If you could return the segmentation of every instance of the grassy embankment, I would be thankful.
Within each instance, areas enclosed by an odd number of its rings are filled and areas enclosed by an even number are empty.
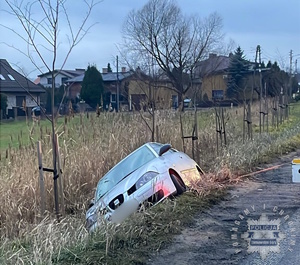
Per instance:
[[[6,129],[13,133],[18,132],[17,126],[24,131],[9,138],[5,143],[10,145],[8,159],[2,159],[0,167],[1,184],[0,189],[0,233],[1,237],[0,252],[0,264],[142,264],[148,258],[148,254],[164,247],[171,241],[173,235],[179,232],[183,226],[193,222],[193,212],[206,208],[220,199],[227,184],[236,181],[235,172],[248,172],[254,165],[290,151],[300,146],[300,105],[293,105],[290,118],[277,129],[270,129],[271,133],[255,134],[253,141],[246,141],[243,145],[241,125],[242,121],[241,109],[228,110],[226,114],[227,120],[226,129],[228,144],[216,157],[215,117],[213,112],[199,113],[199,139],[198,152],[200,159],[199,164],[211,173],[205,175],[202,180],[194,184],[194,189],[198,192],[189,192],[174,200],[168,200],[141,214],[136,215],[119,226],[105,224],[97,234],[90,236],[84,228],[84,215],[88,201],[92,196],[97,182],[104,173],[123,157],[140,145],[150,139],[150,134],[139,115],[117,114],[103,114],[98,118],[93,115],[77,117],[66,124],[63,119],[57,128],[60,138],[64,177],[66,216],[60,223],[56,223],[53,213],[53,185],[52,176],[45,174],[46,181],[47,215],[42,221],[39,215],[39,199],[37,159],[35,141],[40,138],[43,143],[43,160],[45,166],[51,167],[51,149],[48,124],[36,125],[31,135],[25,133],[30,131],[25,124],[11,123],[0,127],[1,143]],[[161,112],[157,118],[159,142],[169,142],[176,148],[181,150],[180,128],[178,114],[173,112]],[[191,128],[193,116],[185,113],[185,129]],[[187,153],[191,156],[191,142],[187,143]],[[253,120],[258,123],[257,110]],[[18,149],[12,148],[13,144],[22,148]],[[253,131],[258,132],[256,125]]]

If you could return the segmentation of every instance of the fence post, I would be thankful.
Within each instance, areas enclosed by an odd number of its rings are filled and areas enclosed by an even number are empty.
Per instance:
[[[246,102],[244,102],[243,107],[243,144],[245,141],[245,137],[246,131],[245,126],[246,128],[245,123],[249,120],[247,120],[246,116],[247,117]]]
[[[248,139],[249,139],[253,140],[253,136],[252,123],[252,119],[251,108],[251,104],[249,101],[248,106],[248,119],[247,117],[248,123]]]
[[[180,120],[181,136],[182,140],[183,150],[184,154],[186,152],[185,139],[184,139],[183,124],[182,115],[182,111],[180,110],[179,118]]]
[[[65,213],[64,194],[64,190],[62,178],[61,161],[59,146],[58,136],[56,133],[55,135],[56,148],[57,162],[58,180],[58,186],[60,201],[62,214],[64,217]]]

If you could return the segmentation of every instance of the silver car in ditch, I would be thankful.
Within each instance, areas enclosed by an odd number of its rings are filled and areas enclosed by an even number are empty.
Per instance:
[[[103,176],[98,183],[94,198],[86,214],[86,225],[88,230],[92,231],[101,224],[103,220],[119,223],[136,211],[144,204],[155,205],[171,195],[175,196],[181,194],[186,191],[186,187],[193,178],[200,178],[202,171],[198,164],[186,154],[172,148],[170,144],[162,144],[153,142],[149,142],[141,146],[122,160]]]

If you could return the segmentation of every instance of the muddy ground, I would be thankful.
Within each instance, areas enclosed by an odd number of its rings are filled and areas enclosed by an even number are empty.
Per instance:
[[[229,189],[228,195],[219,203],[206,211],[195,215],[195,221],[194,225],[183,230],[181,234],[175,237],[174,242],[167,248],[153,255],[147,264],[151,265],[172,264],[181,265],[216,264],[220,265],[229,264],[290,265],[300,265],[300,184],[292,183],[292,159],[300,156],[300,149],[299,151],[278,158],[274,163],[261,166],[258,170],[279,165],[280,167],[253,176]],[[251,231],[250,224],[257,225]]]

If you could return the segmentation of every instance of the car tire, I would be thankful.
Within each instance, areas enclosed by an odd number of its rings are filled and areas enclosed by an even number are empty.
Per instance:
[[[175,173],[174,172],[170,172],[170,176],[175,187],[176,187],[176,192],[172,195],[177,196],[179,196],[180,195],[186,191],[186,186],[179,176]]]

